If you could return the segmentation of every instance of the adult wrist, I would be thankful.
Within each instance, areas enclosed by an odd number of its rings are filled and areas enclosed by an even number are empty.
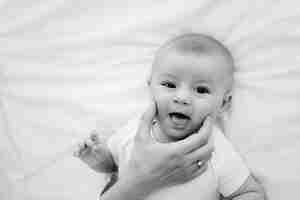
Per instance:
[[[99,198],[102,200],[143,200],[147,197],[150,192],[149,188],[147,188],[147,186],[132,178],[128,179],[119,179],[109,190],[102,194],[103,195]]]
[[[120,187],[124,187],[124,188],[128,193],[132,194],[132,195],[133,200],[136,196],[138,200],[142,200],[146,197],[154,190],[153,186],[148,183],[149,182],[144,181],[138,177],[129,177],[131,178],[126,179],[128,178],[120,179],[119,186]]]

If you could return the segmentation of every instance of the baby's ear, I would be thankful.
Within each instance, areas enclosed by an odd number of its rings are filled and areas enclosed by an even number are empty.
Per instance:
[[[232,101],[232,93],[231,91],[227,91],[224,95],[221,106],[219,112],[220,113],[222,113],[228,111],[230,109]]]

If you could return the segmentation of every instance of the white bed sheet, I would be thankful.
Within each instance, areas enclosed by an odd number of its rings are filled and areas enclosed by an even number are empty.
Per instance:
[[[300,7],[298,1],[260,0],[254,1],[236,0],[157,1],[135,0],[128,1],[106,0],[99,1],[93,0],[80,1],[42,0],[1,0],[0,6],[0,174],[0,199],[58,200],[77,199],[94,199],[103,185],[104,176],[91,171],[71,154],[74,144],[87,135],[91,129],[106,130],[108,135],[133,115],[143,110],[147,101],[147,93],[145,81],[152,59],[154,51],[167,39],[181,33],[196,32],[211,34],[226,44],[232,51],[236,60],[237,70],[236,77],[237,81],[229,135],[255,174],[265,187],[271,200],[297,199],[300,182],[300,162],[297,158],[300,147],[300,61],[298,54],[300,50]]]

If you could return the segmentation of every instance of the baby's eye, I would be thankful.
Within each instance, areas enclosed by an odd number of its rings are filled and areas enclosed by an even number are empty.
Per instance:
[[[164,82],[160,84],[168,88],[176,88],[176,85],[174,83],[170,82]]]
[[[200,86],[196,88],[196,92],[200,94],[209,94],[210,92],[208,88],[203,86]]]

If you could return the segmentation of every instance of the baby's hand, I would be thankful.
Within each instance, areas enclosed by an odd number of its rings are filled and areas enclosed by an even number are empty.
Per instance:
[[[110,151],[105,143],[99,139],[98,134],[94,132],[92,132],[88,138],[82,142],[78,144],[78,148],[74,151],[74,156],[78,157],[91,168],[97,172],[101,172],[108,173],[116,171],[116,166],[113,159]]]

